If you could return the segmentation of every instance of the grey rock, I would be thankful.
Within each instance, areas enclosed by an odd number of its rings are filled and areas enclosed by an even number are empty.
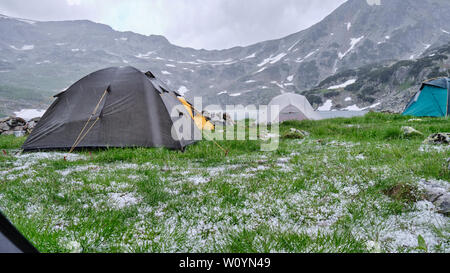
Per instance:
[[[423,180],[419,183],[424,193],[425,199],[433,203],[438,210],[438,212],[448,216],[450,212],[450,186],[446,184],[444,185],[438,181],[430,180],[432,181]]]
[[[404,136],[409,136],[422,135],[424,134],[419,131],[409,126],[404,126],[400,129],[402,130]]]
[[[438,198],[434,203],[437,208],[438,208],[438,212],[439,212],[445,215],[449,216],[450,212],[450,194],[448,193]]]
[[[38,121],[41,119],[39,118],[35,118],[31,120],[26,124],[27,125],[23,128],[29,133],[31,133],[31,131],[35,128],[38,123]]]
[[[6,123],[7,125],[13,128],[19,126],[24,126],[26,123],[27,122],[23,119],[19,117],[12,117],[10,118],[6,121]]]
[[[450,144],[450,133],[436,133],[438,134],[433,134],[428,137],[423,143],[426,144]]]
[[[221,114],[223,113],[215,112],[211,113],[207,111],[203,111],[202,114],[204,116],[208,119],[209,119],[211,123],[212,123],[216,126],[218,125],[223,126],[227,125],[228,126],[233,125],[235,124],[231,116],[226,113]]]
[[[7,131],[11,128],[10,127],[6,122],[2,122],[1,124],[0,122],[0,131]]]
[[[446,192],[439,188],[430,187],[426,189],[425,195],[427,200],[431,202],[436,202],[438,199],[446,194]]]
[[[308,132],[294,128],[290,128],[290,131],[282,136],[283,138],[288,139],[303,139],[309,136],[310,135],[309,132]]]
[[[0,120],[0,124],[1,123],[7,122],[10,118],[11,120],[11,117],[4,117],[6,118],[1,118]]]
[[[28,133],[29,134],[36,127],[37,123],[40,119],[41,118],[35,118],[27,122],[24,119],[16,117],[7,117],[9,118],[4,118],[0,124],[0,134],[5,135],[11,135],[22,136]]]

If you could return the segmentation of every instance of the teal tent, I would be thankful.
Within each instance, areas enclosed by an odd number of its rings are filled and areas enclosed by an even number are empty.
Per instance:
[[[415,116],[424,117],[446,117],[450,115],[450,78],[441,78],[428,81],[423,83],[420,89],[413,98],[404,110],[403,115]]]

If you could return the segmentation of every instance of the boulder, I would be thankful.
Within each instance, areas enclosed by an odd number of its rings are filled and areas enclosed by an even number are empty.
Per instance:
[[[0,132],[4,131],[8,131],[10,129],[9,124],[8,126],[6,122],[0,122]]]
[[[36,126],[40,118],[35,118],[27,122],[23,119],[19,117],[8,117],[0,120],[0,134],[5,135],[9,135],[22,136],[28,133],[29,134]]]
[[[36,126],[40,119],[41,118],[35,118],[31,119],[24,127],[24,130],[26,130],[28,134],[31,133],[31,132]]]
[[[6,122],[10,127],[23,126],[26,124],[26,121],[23,119],[19,117],[12,117],[7,121]]]
[[[439,213],[441,213],[447,216],[450,214],[450,197],[449,186],[440,182],[441,181],[429,180],[431,181],[422,180],[419,184],[424,191],[425,199],[433,203],[437,209]]]
[[[403,131],[403,135],[407,137],[414,136],[423,136],[423,132],[422,134],[421,132],[417,130],[412,127],[406,126],[404,126],[400,129]]]
[[[228,113],[224,113],[222,117],[223,121],[224,119],[226,123],[226,125],[235,125],[235,122],[234,121]]]
[[[2,123],[7,121],[12,118],[10,117],[4,117],[6,118],[1,118],[0,121],[0,123]]]
[[[236,125],[235,124],[233,120],[229,114],[225,113],[210,113],[207,111],[203,111],[202,114],[207,119],[216,126],[218,125],[223,126],[227,125],[228,126]]]
[[[293,128],[291,128],[290,131],[283,135],[282,138],[287,139],[303,139],[309,136],[310,135],[308,132],[301,130]]]
[[[450,144],[450,133],[436,133],[438,134],[433,134],[428,137],[423,143],[426,144]]]
[[[437,208],[438,208],[438,212],[448,216],[450,215],[450,194],[448,193],[438,198],[434,203]]]

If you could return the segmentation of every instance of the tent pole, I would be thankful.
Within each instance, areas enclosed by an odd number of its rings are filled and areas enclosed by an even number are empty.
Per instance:
[[[98,120],[99,118],[99,116],[84,135],[83,134],[84,132],[90,122],[92,118],[97,112],[100,105],[103,100],[108,92],[109,88],[109,86],[104,92],[93,111],[89,117],[89,118],[80,132],[74,143],[69,151],[69,154],[73,152],[76,147],[84,138],[87,134],[92,128]]]
[[[450,108],[449,110],[450,96],[450,88],[449,81],[450,79],[448,78],[446,79],[447,83],[447,100],[446,115],[444,116],[448,117],[449,116],[449,112]]]

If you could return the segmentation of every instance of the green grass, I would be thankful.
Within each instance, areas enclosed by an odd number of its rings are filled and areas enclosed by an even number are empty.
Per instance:
[[[228,157],[210,141],[203,141],[188,147],[184,153],[165,149],[113,149],[80,152],[64,159],[65,153],[47,153],[15,154],[25,139],[8,136],[0,136],[0,149],[6,151],[0,155],[0,208],[34,245],[42,252],[229,252],[418,252],[450,252],[450,224],[448,219],[429,208],[420,187],[422,179],[448,183],[450,174],[444,163],[450,156],[450,150],[445,147],[423,147],[422,142],[425,137],[404,138],[399,128],[410,125],[426,135],[439,132],[450,132],[450,122],[446,119],[424,118],[420,121],[410,121],[411,117],[374,113],[370,113],[364,117],[316,121],[286,122],[280,126],[280,136],[286,135],[292,127],[309,132],[311,136],[304,139],[281,139],[277,150],[270,152],[261,151],[262,140],[246,141],[218,141],[229,152]]]

